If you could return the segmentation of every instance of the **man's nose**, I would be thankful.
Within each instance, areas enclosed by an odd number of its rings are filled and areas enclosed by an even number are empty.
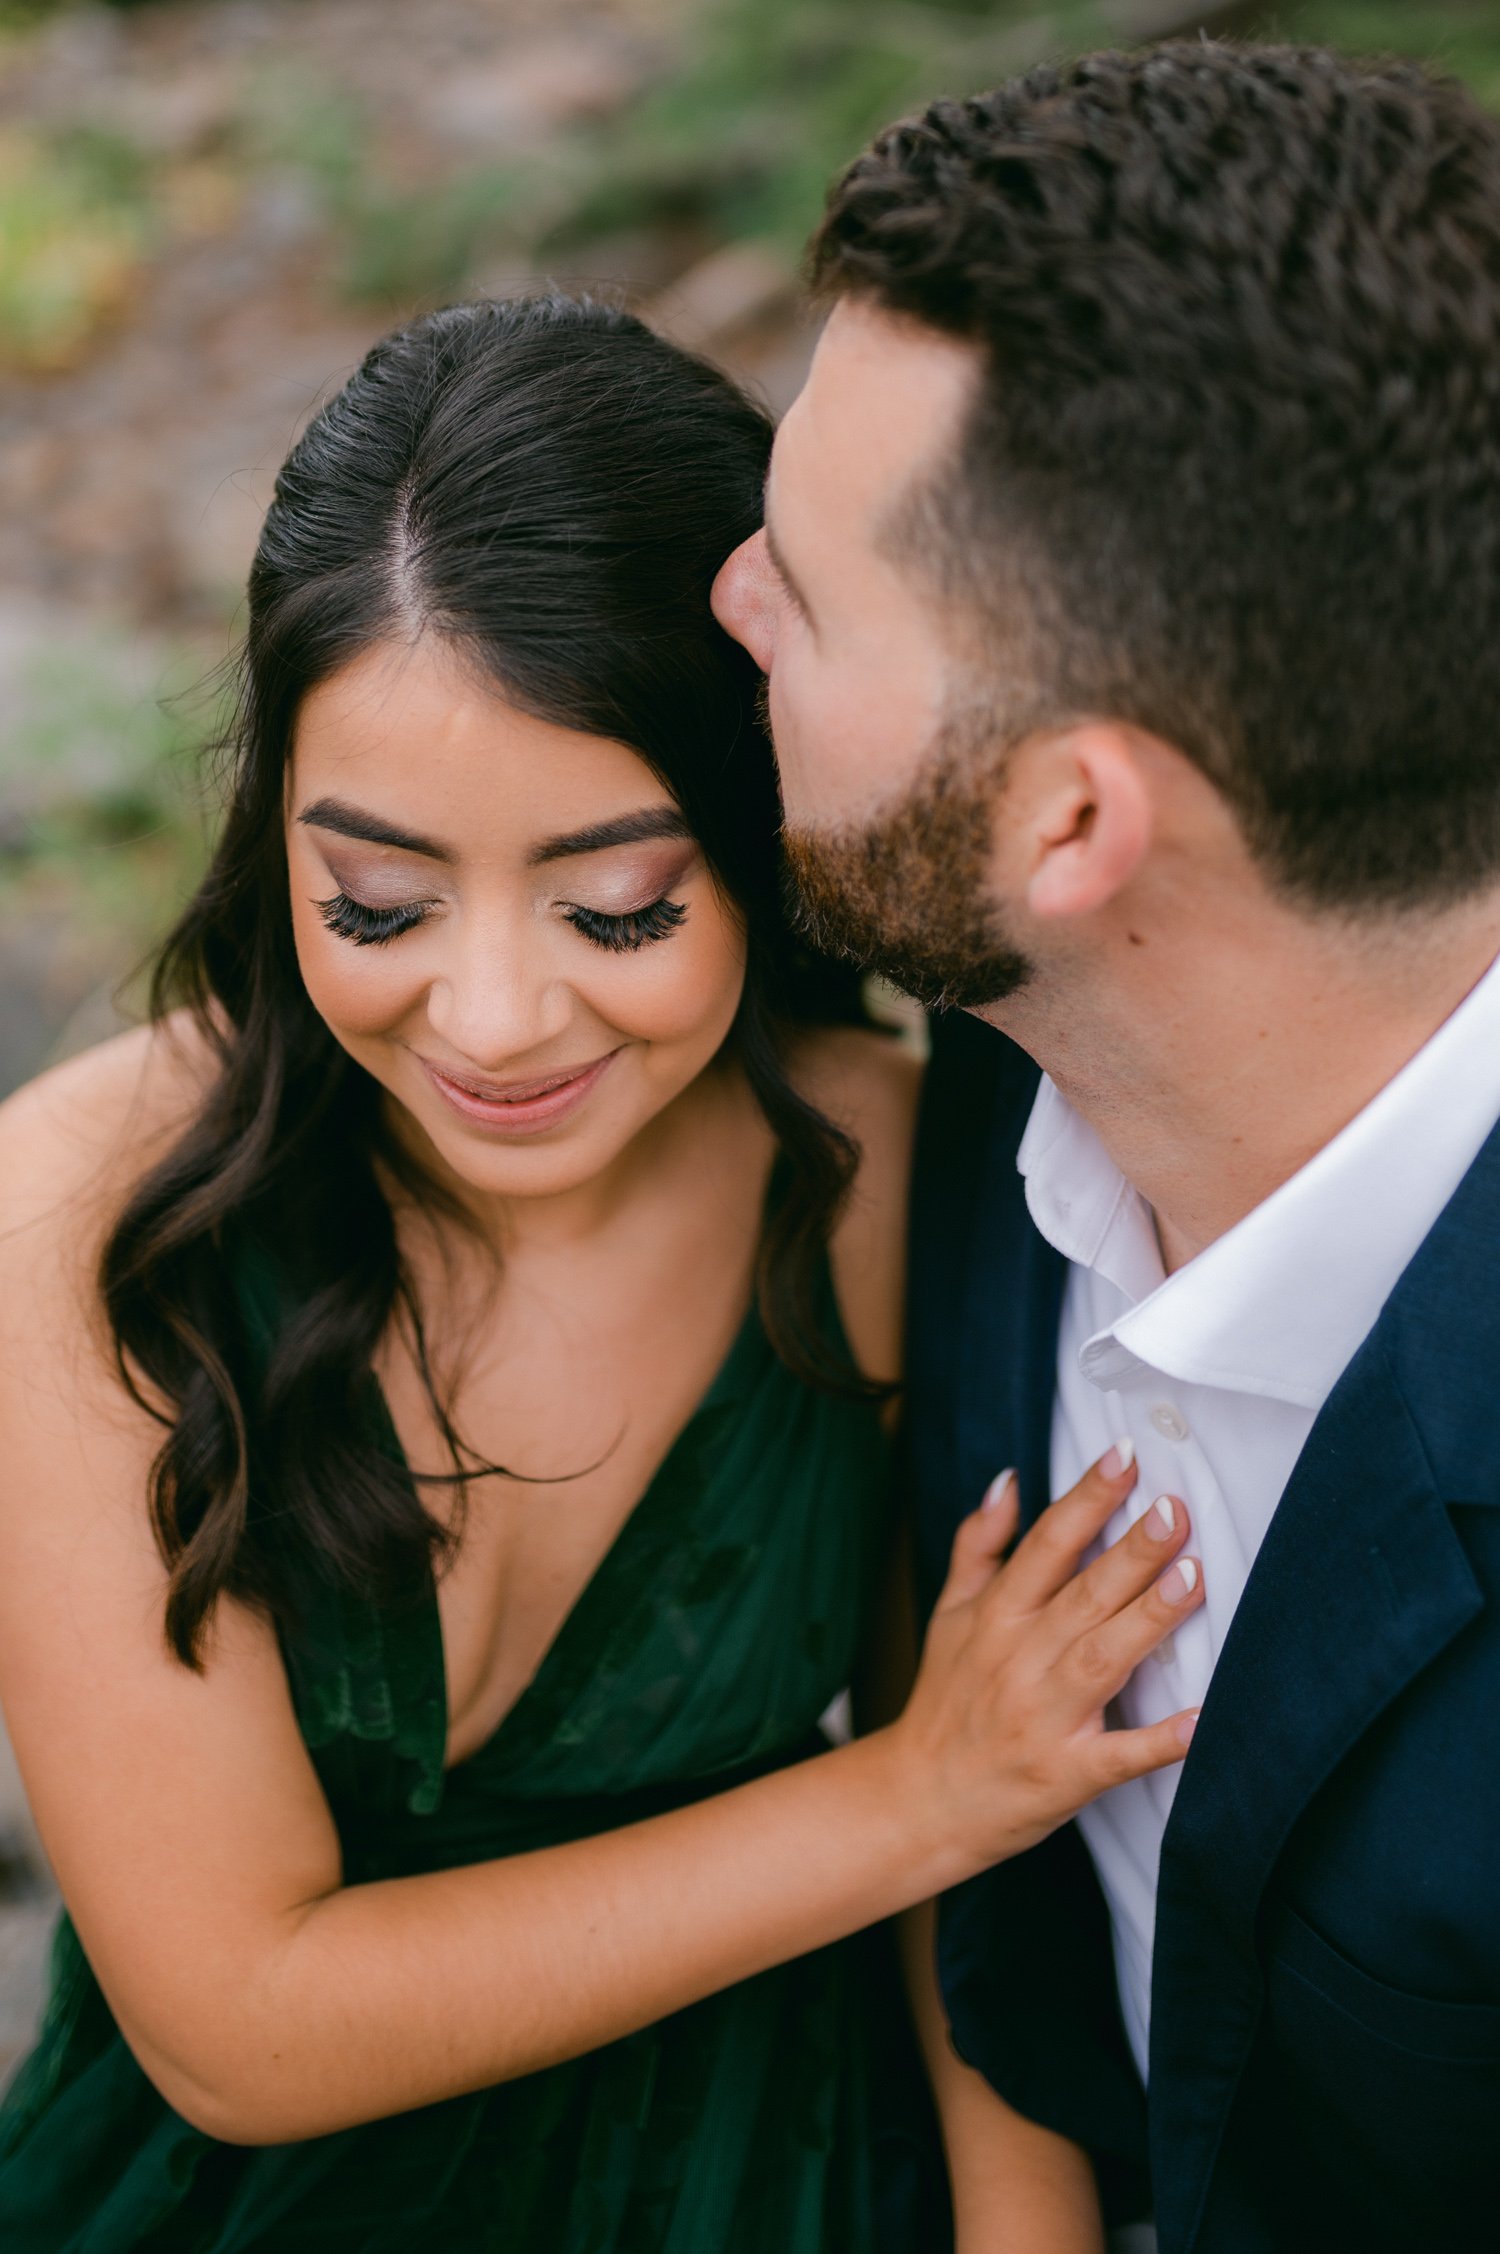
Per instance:
[[[716,618],[726,631],[745,646],[763,672],[770,673],[775,650],[778,588],[776,576],[768,554],[764,530],[759,530],[734,550],[719,571],[711,591],[711,605]]]

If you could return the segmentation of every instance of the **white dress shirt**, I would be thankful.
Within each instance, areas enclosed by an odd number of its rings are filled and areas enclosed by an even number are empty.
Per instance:
[[[1171,1277],[1165,1277],[1151,1213],[1088,1125],[1044,1077],[1017,1158],[1034,1224],[1070,1262],[1059,1337],[1051,1459],[1053,1497],[1066,1492],[1115,1439],[1130,1437],[1138,1450],[1140,1481],[1104,1537],[1113,1542],[1164,1492],[1186,1500],[1194,1527],[1188,1551],[1202,1561],[1206,1601],[1135,1674],[1118,1702],[1123,1724],[1146,1724],[1201,1703],[1261,1544],[1315,1418],[1500,1115],[1500,963],[1496,963],[1425,1045],[1348,1126],[1264,1202]],[[1162,1839],[1180,1772],[1176,1767],[1112,1790],[1079,1817],[1109,1905],[1124,2020],[1142,2076],[1146,2075],[1157,1874]]]

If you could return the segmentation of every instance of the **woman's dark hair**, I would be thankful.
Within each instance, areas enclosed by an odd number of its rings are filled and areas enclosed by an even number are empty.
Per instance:
[[[121,1369],[137,1400],[169,1405],[150,1498],[156,1537],[170,1573],[166,1633],[180,1659],[194,1665],[213,1605],[226,1592],[287,1620],[313,1573],[374,1593],[416,1588],[453,1542],[382,1445],[369,1415],[372,1357],[393,1319],[412,1341],[459,1481],[485,1471],[454,1430],[426,1353],[423,1320],[401,1258],[381,1168],[432,1206],[438,1200],[382,1132],[378,1087],[338,1046],[307,998],[293,946],[284,833],[284,779],[298,711],[309,690],[378,642],[436,633],[531,715],[632,746],[676,799],[747,932],[748,976],[730,1042],[782,1149],[786,1178],[762,1243],[758,1293],[768,1334],[785,1362],[813,1383],[863,1389],[818,1331],[817,1265],[858,1156],[852,1144],[793,1089],[781,1062],[789,1029],[860,1016],[853,977],[801,950],[782,912],[775,777],[750,660],[712,621],[707,594],[719,564],[759,524],[769,420],[724,377],[609,305],[556,295],[457,307],[419,320],[383,341],[302,436],[281,473],[253,566],[227,813],[212,865],[156,964],[153,1015],[187,1006],[220,1065],[194,1123],[135,1190],[104,1251],[100,1280]],[[272,1244],[290,1288],[270,1354],[255,1349],[234,1268],[254,1244]]]

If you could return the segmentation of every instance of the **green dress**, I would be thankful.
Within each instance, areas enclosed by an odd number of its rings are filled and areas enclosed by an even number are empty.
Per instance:
[[[133,2061],[65,1915],[55,1941],[51,1999],[39,2041],[0,2108],[0,2246],[6,2254],[430,2254],[931,2254],[945,2236],[932,2127],[884,1936],[862,1936],[748,1981],[605,2048],[519,2080],[304,2143],[245,2149],[213,2141],[176,2115]],[[594,1834],[697,1799],[819,1749],[818,1718],[849,1678],[891,1532],[889,1449],[872,1408],[811,1390],[779,1363],[755,1313],[511,1713],[478,1752],[445,1773],[446,1698],[436,1590],[395,1611],[332,1591],[284,1651],[300,1726],[334,1813],[350,1884],[467,1864]],[[276,1320],[274,1283],[259,1275],[251,1291],[266,1329]],[[372,1379],[370,1412],[397,1447]]]

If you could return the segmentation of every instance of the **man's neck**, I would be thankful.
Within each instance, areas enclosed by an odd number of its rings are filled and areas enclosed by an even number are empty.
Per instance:
[[[1466,910],[1376,935],[1288,919],[1267,929],[1206,931],[1201,940],[1110,955],[1098,973],[1048,997],[1043,980],[983,1014],[1030,1051],[1153,1210],[1165,1267],[1172,1273],[1260,1204],[1340,1132],[1426,1043],[1500,955],[1499,893]]]

